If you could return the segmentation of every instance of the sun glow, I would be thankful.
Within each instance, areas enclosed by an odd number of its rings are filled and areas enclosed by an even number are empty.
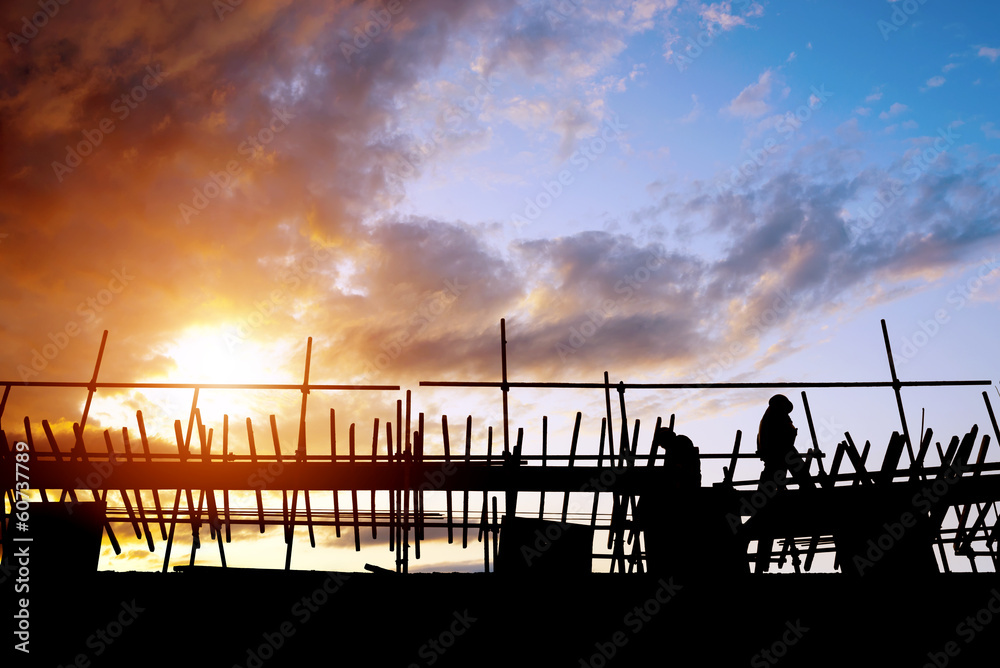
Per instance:
[[[171,342],[151,351],[152,356],[167,363],[158,365],[165,371],[136,378],[136,382],[151,383],[256,385],[263,384],[289,384],[301,382],[305,354],[286,341],[264,343],[227,334],[225,328],[191,327]],[[137,407],[143,411],[147,433],[173,440],[173,421],[179,418],[186,427],[190,413],[194,389],[161,389],[143,388],[110,393],[100,393],[95,397],[91,413],[102,425],[135,427]],[[197,405],[206,424],[221,422],[222,416],[227,415],[234,421],[280,412],[286,403],[291,406],[299,400],[298,394],[279,390],[252,390],[201,388],[198,393]]]

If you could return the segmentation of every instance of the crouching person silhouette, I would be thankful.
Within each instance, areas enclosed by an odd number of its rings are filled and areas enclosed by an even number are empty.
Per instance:
[[[644,535],[646,560],[652,573],[675,576],[681,581],[747,572],[746,546],[730,529],[725,519],[729,500],[720,500],[711,488],[701,489],[701,471],[699,450],[687,436],[675,434],[670,428],[660,428],[654,437],[653,451],[663,450],[663,467],[654,467],[662,472],[651,489],[643,490],[638,503],[637,518]]]

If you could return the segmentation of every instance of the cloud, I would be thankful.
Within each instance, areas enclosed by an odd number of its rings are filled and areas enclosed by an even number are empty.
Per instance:
[[[943,76],[938,75],[928,79],[926,83],[926,87],[922,87],[921,91],[942,86],[946,80]]]
[[[692,103],[692,107],[688,114],[687,114],[678,121],[681,123],[691,123],[699,118],[703,109],[698,97],[695,93],[691,95]]]
[[[1000,57],[1000,48],[981,46],[978,51],[977,55],[981,57],[988,58],[992,62],[996,62],[997,58]]]
[[[773,71],[769,69],[759,75],[757,82],[746,87],[724,109],[730,116],[745,118],[757,118],[769,112],[772,108],[768,101],[776,82],[776,77]]]
[[[904,104],[896,102],[891,105],[889,109],[880,113],[879,118],[883,120],[887,120],[895,117],[907,111],[910,108]]]
[[[732,2],[724,1],[701,6],[698,11],[703,23],[712,32],[732,30],[740,26],[748,26],[747,18],[763,16],[763,6],[756,2],[747,3],[746,11],[741,15],[732,12]]]

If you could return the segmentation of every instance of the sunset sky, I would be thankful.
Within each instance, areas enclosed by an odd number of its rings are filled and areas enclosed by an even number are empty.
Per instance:
[[[449,414],[453,443],[464,441],[465,415],[473,414],[476,451],[484,451],[487,426],[499,429],[499,391],[421,389],[420,380],[498,380],[500,372],[499,321],[506,318],[511,380],[614,382],[833,381],[890,380],[879,320],[885,318],[902,380],[997,379],[996,333],[1000,330],[1000,9],[992,2],[717,2],[474,2],[426,0],[388,2],[49,2],[18,0],[0,8],[0,271],[0,379],[15,382],[2,421],[7,434],[23,433],[23,418],[48,419],[67,440],[87,392],[23,387],[25,381],[90,380],[103,330],[109,330],[100,381],[301,383],[307,337],[313,337],[311,382],[400,385],[400,392],[314,392],[310,397],[310,451],[327,452],[329,407],[337,408],[339,438],[357,421],[360,442],[370,449],[372,417],[391,418],[406,389],[429,423],[430,449],[440,448],[440,414]],[[675,418],[703,452],[728,452],[738,428],[749,446],[771,391],[635,391],[628,394],[631,419],[642,418],[645,449],[655,417]],[[847,429],[858,443],[871,439],[876,464],[899,420],[891,389],[810,391],[821,446],[831,454]],[[511,392],[512,427],[525,427],[525,452],[540,451],[540,415],[549,415],[551,449],[566,451],[576,410],[584,413],[582,449],[597,450],[604,393],[523,391]],[[173,448],[173,419],[187,420],[191,392],[100,391],[87,424],[88,448],[103,451],[102,430],[137,432],[135,410],[142,409],[157,441]],[[250,416],[268,444],[267,416],[276,413],[285,453],[293,451],[301,394],[204,392],[200,403],[206,423],[220,430],[223,412],[237,428]],[[976,424],[991,433],[980,387],[902,391],[911,433],[918,434],[922,411],[942,443]],[[132,538],[123,557],[129,568],[158,568],[163,558]],[[277,550],[249,552],[240,564],[282,566],[280,529],[262,539]],[[296,567],[330,567],[299,538]],[[799,393],[793,392],[800,450],[809,445]],[[737,477],[757,477],[760,462],[745,460]],[[342,563],[353,566],[353,540],[345,538]],[[447,559],[479,563],[481,549]],[[706,482],[718,480],[718,466],[705,463]]]

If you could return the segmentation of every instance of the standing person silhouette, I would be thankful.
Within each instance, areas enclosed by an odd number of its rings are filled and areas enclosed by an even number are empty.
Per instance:
[[[763,460],[764,466],[761,482],[773,481],[780,489],[786,486],[785,472],[790,471],[801,488],[814,488],[815,484],[808,473],[808,466],[794,446],[797,430],[789,416],[794,406],[784,394],[776,394],[770,398],[768,406],[760,422],[757,440],[757,454]]]
[[[794,447],[797,430],[789,416],[794,406],[784,394],[776,394],[770,398],[767,408],[760,422],[757,440],[757,454],[763,461],[764,467],[760,480],[760,488],[770,483],[776,486],[779,492],[786,488],[786,471],[790,471],[801,489],[814,489],[815,485],[808,473],[808,466]],[[759,536],[755,562],[755,572],[766,572],[770,564],[774,536],[766,532]]]

